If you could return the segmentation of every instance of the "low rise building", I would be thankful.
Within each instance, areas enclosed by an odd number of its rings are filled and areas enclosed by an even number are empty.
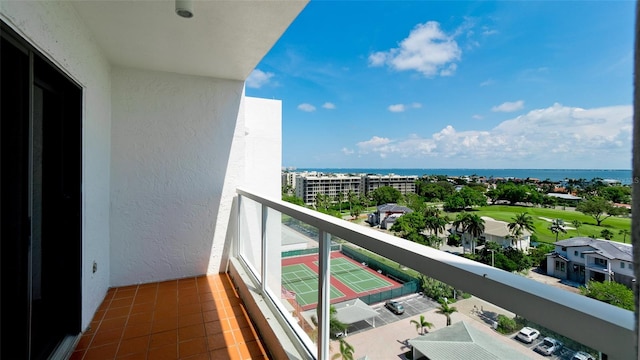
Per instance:
[[[418,180],[418,176],[414,175],[409,175],[405,176],[392,174],[386,175],[367,175],[364,177],[365,193],[369,193],[381,187],[386,186],[392,187],[398,190],[401,194],[414,193],[416,192],[416,181]]]
[[[353,176],[342,174],[321,174],[300,174],[295,177],[295,191],[296,197],[301,198],[307,206],[315,204],[317,194],[322,194],[334,199],[340,196],[344,196],[343,201],[349,192],[360,195],[363,187],[363,178],[360,176]]]
[[[555,251],[547,255],[547,275],[583,284],[591,280],[600,281],[615,281],[626,285],[630,287],[635,279],[633,267],[632,245],[605,240],[582,237],[578,237],[555,242]]]

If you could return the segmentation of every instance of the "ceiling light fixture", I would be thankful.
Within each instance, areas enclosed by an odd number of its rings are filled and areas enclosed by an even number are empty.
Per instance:
[[[192,0],[176,0],[175,3],[175,10],[176,14],[184,18],[192,18],[193,16],[193,7]]]

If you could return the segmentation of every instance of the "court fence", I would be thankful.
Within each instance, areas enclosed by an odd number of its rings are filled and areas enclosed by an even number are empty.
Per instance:
[[[346,256],[360,263],[366,263],[368,267],[402,284],[402,287],[381,291],[373,290],[360,297],[362,301],[369,305],[406,295],[417,293],[420,288],[420,279],[403,272],[355,250],[347,246],[343,246],[341,252]]]
[[[319,252],[319,248],[315,247],[317,248],[313,248],[301,249],[285,251],[281,253],[281,257],[284,258],[298,256],[314,254],[316,254]],[[341,251],[342,245],[340,244],[333,243],[331,246],[331,251]]]

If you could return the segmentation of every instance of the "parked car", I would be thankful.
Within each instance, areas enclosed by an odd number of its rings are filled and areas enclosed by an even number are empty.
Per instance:
[[[396,314],[403,314],[404,312],[404,308],[399,302],[395,301],[387,301],[384,306]]]
[[[545,337],[542,342],[535,347],[535,351],[545,356],[549,356],[557,352],[562,348],[563,344],[559,341],[553,338]]]
[[[540,333],[538,330],[530,327],[523,327],[518,333],[516,336],[517,339],[523,342],[527,343],[531,343],[539,337]]]
[[[593,356],[591,354],[581,351],[577,351],[572,358],[572,360],[595,360]]]

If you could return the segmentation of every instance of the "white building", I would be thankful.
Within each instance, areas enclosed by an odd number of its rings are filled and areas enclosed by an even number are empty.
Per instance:
[[[418,176],[414,175],[409,175],[405,176],[393,174],[389,174],[387,175],[366,175],[364,180],[365,192],[367,194],[381,187],[386,186],[392,187],[396,189],[404,195],[408,193],[416,193],[416,181],[418,180]]]
[[[630,286],[635,279],[633,267],[632,245],[605,240],[595,239],[584,237],[578,237],[555,242],[555,251],[547,256],[547,275],[580,283],[584,283],[591,280],[600,281],[615,281]]]
[[[347,193],[351,192],[356,195],[360,195],[363,188],[364,179],[360,176],[351,176],[344,174],[300,174],[296,179],[296,197],[301,198],[305,204],[310,205],[315,204],[317,194],[328,195],[334,202],[337,196],[343,196],[343,201],[346,200]]]
[[[496,220],[489,217],[481,217],[484,221],[485,231],[480,237],[488,242],[494,242],[500,245],[504,248],[511,247],[525,251],[529,251],[531,234],[528,230],[523,230],[523,233],[519,239],[514,238],[509,230],[507,222]]]

